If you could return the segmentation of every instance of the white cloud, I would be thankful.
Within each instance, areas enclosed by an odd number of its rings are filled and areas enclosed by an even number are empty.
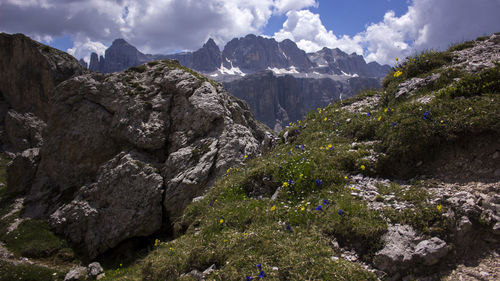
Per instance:
[[[313,7],[318,7],[318,2],[315,1],[317,0],[275,0],[274,3],[277,12],[280,13],[286,13],[287,11],[294,10],[300,10],[304,8]]]
[[[77,58],[83,58],[88,64],[90,61],[90,54],[93,52],[97,53],[99,56],[104,54],[107,47],[100,42],[92,41],[89,37],[81,36],[82,38],[75,39],[73,48],[66,49],[68,53]]]
[[[332,48],[337,47],[348,53],[354,52],[364,55],[367,61],[392,64],[395,57],[403,57],[425,49],[445,49],[454,43],[473,39],[479,36],[500,31],[500,18],[497,13],[500,9],[500,0],[442,0],[438,1],[432,0],[414,0],[410,5],[407,13],[398,18],[393,11],[387,11],[382,22],[370,24],[365,31],[359,33],[353,37],[345,36],[339,37],[324,27],[318,15],[307,10],[295,11],[289,11],[282,29],[273,35],[278,41],[288,38],[297,42],[300,47],[309,52],[318,50],[325,46]]]
[[[259,34],[273,14],[285,13],[289,10],[305,8],[317,5],[316,0],[207,0],[203,1],[191,0],[0,0],[0,31],[12,33],[20,32],[36,38],[55,37],[70,34],[75,43],[71,50],[77,57],[97,46],[89,43],[90,42],[108,45],[116,38],[124,38],[139,49],[149,53],[165,53],[177,50],[197,49],[211,36],[217,43],[222,44],[233,38],[253,33]]]

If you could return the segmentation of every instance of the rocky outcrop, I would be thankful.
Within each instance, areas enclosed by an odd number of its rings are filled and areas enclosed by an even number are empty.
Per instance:
[[[337,81],[330,79],[297,78],[290,75],[280,76],[275,76],[272,71],[267,71],[246,76],[244,78],[230,82],[224,83],[224,87],[232,94],[248,102],[253,115],[270,127],[279,131],[290,122],[294,122],[302,118],[310,111],[319,107],[323,107],[334,101],[352,96],[356,94],[363,89],[379,87],[378,80],[369,78],[353,78],[342,81]]]
[[[6,115],[5,122],[5,128],[7,135],[8,139],[12,145],[13,148],[19,151],[34,147],[39,147],[43,144],[42,134],[42,130],[45,128],[46,124],[32,113],[27,113],[21,114],[11,109]]]
[[[245,103],[227,94],[219,85],[198,75],[194,75],[173,61],[168,60],[143,65],[121,73],[106,75],[96,73],[79,76],[64,82],[57,87],[51,101],[52,105],[45,132],[43,145],[40,151],[41,159],[34,181],[26,200],[25,216],[48,218],[51,226],[75,244],[80,246],[89,257],[93,257],[131,237],[150,235],[172,220],[181,215],[184,207],[195,197],[200,195],[229,167],[243,163],[245,155],[252,156],[259,154],[269,143],[270,136],[263,125],[253,119]]]
[[[27,191],[31,186],[36,175],[38,164],[40,160],[39,152],[39,148],[32,148],[24,151],[16,156],[7,166],[7,189],[9,193],[23,193]]]
[[[390,71],[390,67],[387,65],[381,65],[375,62],[366,63],[362,56],[353,53],[349,55],[337,48],[332,49],[326,48],[314,53],[308,53],[308,57],[315,65],[314,70],[320,73],[324,73],[342,75],[342,74],[355,75],[362,77],[374,77],[380,79],[384,77]]]
[[[53,89],[61,82],[73,76],[83,74],[83,69],[77,60],[68,54],[39,43],[21,34],[9,35],[11,34],[0,33],[0,73],[2,73],[2,79],[0,79],[0,91],[1,95],[9,105],[9,107],[20,113],[31,112],[39,118],[43,120],[47,120],[48,112],[48,102],[51,97]]]

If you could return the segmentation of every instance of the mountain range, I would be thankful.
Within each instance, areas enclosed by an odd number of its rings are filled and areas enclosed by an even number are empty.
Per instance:
[[[144,54],[123,39],[116,39],[105,52],[105,56],[99,56],[95,53],[91,54],[89,69],[96,72],[107,73],[118,72],[151,61],[168,58],[177,60],[181,65],[195,70],[214,80],[221,82],[234,95],[247,101],[255,117],[277,131],[281,130],[284,125],[302,118],[313,108],[325,106],[336,100],[353,96],[363,89],[380,87],[380,81],[389,71],[391,67],[374,62],[366,63],[363,57],[354,53],[348,54],[338,49],[324,48],[314,53],[307,53],[299,48],[294,42],[288,39],[278,42],[274,39],[250,34],[241,38],[234,38],[226,44],[222,51],[213,39],[209,39],[201,48],[195,51],[164,55],[160,54]],[[81,59],[82,66],[87,66]],[[262,88],[263,84],[270,87]]]

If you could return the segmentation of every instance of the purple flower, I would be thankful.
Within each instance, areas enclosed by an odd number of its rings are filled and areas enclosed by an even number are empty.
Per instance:
[[[429,119],[430,113],[429,111],[425,111],[423,118],[425,119]]]
[[[392,122],[392,127],[395,127],[397,124],[397,122]]]
[[[330,151],[334,149],[334,147],[332,145],[329,149]]]
[[[324,199],[323,204],[325,205],[329,203],[328,199]]]
[[[253,279],[254,278],[250,276],[246,276],[246,281],[249,281]]]
[[[301,144],[300,148],[303,152],[304,150],[304,144]]]
[[[260,269],[261,269],[261,264],[260,263],[255,266]]]
[[[292,185],[296,183],[294,181],[290,179],[288,182],[289,185]]]
[[[342,216],[344,213],[345,212],[341,209],[339,209],[338,214]]]
[[[263,270],[261,270],[258,277],[261,278],[266,277],[267,276]]]
[[[368,112],[367,115],[367,117],[370,117],[372,115],[371,112]]]
[[[291,231],[291,226],[289,225],[286,226],[286,231]]]
[[[315,210],[322,211],[322,207],[320,204],[319,206],[315,208]]]
[[[322,182],[322,180],[320,179],[316,179],[315,182],[316,186],[321,186]]]

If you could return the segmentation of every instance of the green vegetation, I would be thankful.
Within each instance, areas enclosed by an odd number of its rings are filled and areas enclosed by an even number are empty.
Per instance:
[[[64,280],[65,272],[55,270],[40,266],[34,265],[24,264],[14,265],[0,260],[0,281],[10,281],[14,280],[31,281],[38,281],[42,280],[53,281]]]

